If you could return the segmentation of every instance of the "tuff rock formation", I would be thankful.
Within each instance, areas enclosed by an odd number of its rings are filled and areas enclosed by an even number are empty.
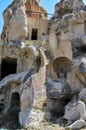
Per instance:
[[[2,109],[1,113],[6,113],[11,106],[11,102],[17,100],[16,96],[20,97],[19,98],[19,105],[20,109],[19,114],[19,121],[21,126],[36,125],[44,118],[48,120],[52,120],[53,116],[53,112],[57,112],[57,117],[54,118],[59,118],[58,115],[65,119],[70,128],[75,129],[79,129],[86,126],[86,107],[85,109],[86,103],[86,58],[86,8],[82,0],[62,0],[55,5],[55,11],[51,19],[47,21],[47,13],[45,9],[41,7],[38,0],[14,0],[10,6],[5,10],[3,14],[4,18],[4,25],[2,34],[1,39],[2,37],[2,43],[0,46],[0,62],[1,66],[0,71],[1,76],[0,87],[0,101],[3,105],[3,109]],[[45,111],[45,116],[43,111],[36,109],[39,107],[40,101]],[[46,102],[43,100],[46,99]]]

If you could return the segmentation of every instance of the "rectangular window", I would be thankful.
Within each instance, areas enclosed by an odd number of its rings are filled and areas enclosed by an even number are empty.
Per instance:
[[[37,40],[38,30],[39,29],[32,29],[32,33],[31,40]]]

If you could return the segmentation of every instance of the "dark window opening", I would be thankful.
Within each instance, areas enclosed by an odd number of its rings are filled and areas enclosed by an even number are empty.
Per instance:
[[[10,75],[8,74],[12,74],[16,73],[17,65],[17,59],[13,59],[7,58],[8,59],[3,59],[1,65],[1,78],[5,78],[3,77]]]
[[[19,125],[19,119],[20,105],[20,96],[18,92],[15,92],[14,94],[13,92],[11,96],[10,107],[8,111],[11,115],[11,121],[12,119],[14,123],[17,124],[17,128]]]
[[[10,107],[14,108],[13,107],[15,108],[13,109],[18,109],[19,111],[20,107],[20,97],[19,93],[15,92],[16,93],[12,93],[11,98]]]
[[[84,31],[86,35],[86,20],[84,23]]]
[[[32,33],[31,40],[37,40],[38,29],[32,29]]]
[[[0,111],[1,113],[4,109],[4,104],[2,103],[0,103]]]
[[[65,73],[63,68],[60,68],[60,70],[58,74],[58,77],[61,78],[67,78],[67,74]]]
[[[1,101],[4,102],[4,98],[2,98]]]
[[[72,97],[71,95],[67,95],[65,98],[65,96],[62,98],[58,100],[59,99],[51,99],[51,106],[52,106],[54,107],[50,107],[48,104],[48,109],[49,109],[53,117],[58,118],[64,116],[65,111],[64,107],[71,101]]]
[[[84,46],[81,46],[80,50],[82,51],[80,52],[86,53],[86,45],[82,45]]]

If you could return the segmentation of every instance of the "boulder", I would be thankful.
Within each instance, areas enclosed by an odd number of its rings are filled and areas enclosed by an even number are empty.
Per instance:
[[[81,38],[81,44],[82,46],[86,45],[86,36],[82,37]]]
[[[78,98],[79,96],[79,100],[83,101],[86,105],[86,88],[83,88],[80,92]]]
[[[86,126],[86,122],[83,120],[81,119],[74,122],[74,123],[69,126],[72,130],[80,129],[85,127]]]
[[[75,121],[81,119],[85,120],[86,118],[86,111],[84,102],[83,102],[79,100],[79,101],[75,99],[75,95],[71,102],[68,103],[65,107],[65,111],[64,118],[66,119],[74,122]]]
[[[71,89],[68,83],[67,82],[63,82],[53,81],[52,79],[48,78],[46,84],[46,90],[47,96],[48,98],[57,99],[64,97],[66,97],[71,94]]]

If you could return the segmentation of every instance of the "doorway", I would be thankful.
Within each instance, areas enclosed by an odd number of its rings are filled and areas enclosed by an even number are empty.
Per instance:
[[[10,107],[8,111],[10,120],[14,122],[14,125],[15,123],[18,128],[19,124],[19,119],[20,105],[20,96],[18,92],[14,92],[11,94]],[[10,119],[10,117],[11,117],[11,118]]]
[[[18,109],[19,111],[20,107],[20,96],[18,92],[14,92],[16,93],[12,93],[11,98],[10,107],[15,108],[13,109]]]
[[[1,78],[3,78],[9,75],[9,74],[13,74],[16,73],[17,65],[17,59],[7,58],[3,59],[2,58],[1,67]]]
[[[32,33],[31,40],[37,40],[38,30],[39,29],[32,29]]]

